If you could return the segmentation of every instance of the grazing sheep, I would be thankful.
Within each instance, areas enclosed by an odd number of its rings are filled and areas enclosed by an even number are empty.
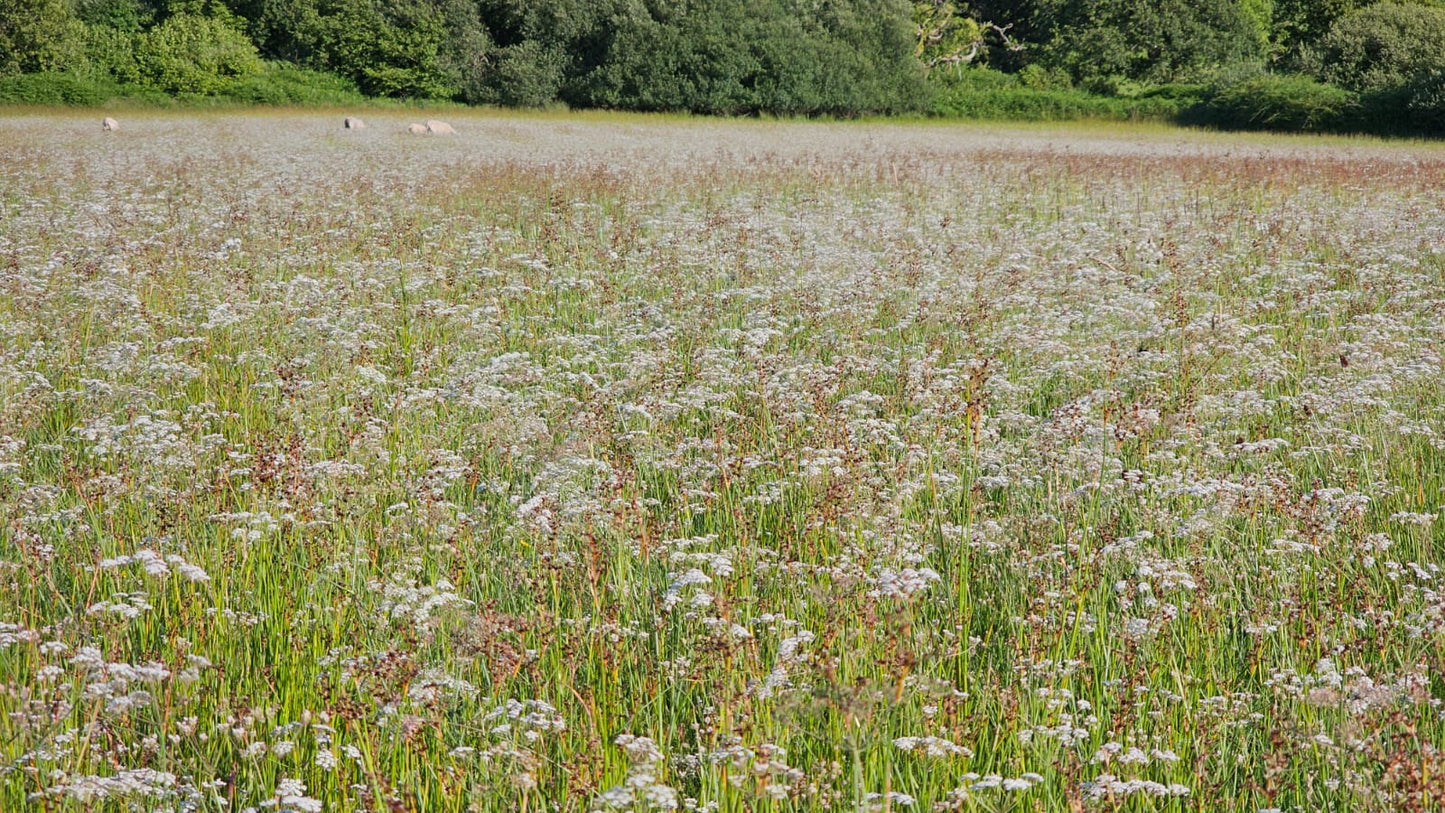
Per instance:
[[[358,117],[349,116],[344,119],[344,129],[366,129],[366,125],[363,120]]]
[[[102,126],[104,131],[113,131],[119,129],[119,123],[115,118],[109,117],[105,117],[102,121]]]
[[[412,123],[407,129],[407,133],[414,135],[424,135],[428,133],[428,129],[425,125],[418,123]]]
[[[450,125],[444,122],[437,120],[427,120],[426,125],[427,133],[440,135],[445,134],[456,134],[455,129]]]

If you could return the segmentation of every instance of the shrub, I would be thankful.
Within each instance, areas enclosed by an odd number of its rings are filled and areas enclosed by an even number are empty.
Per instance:
[[[1413,127],[1435,134],[1445,134],[1445,67],[1419,76],[1407,86],[1405,108],[1409,123]]]
[[[1071,75],[1066,71],[1060,68],[1049,68],[1036,64],[1031,64],[1022,69],[1017,75],[1019,84],[1026,88],[1033,90],[1052,91],[1066,91],[1072,89],[1073,83]]]
[[[265,67],[254,47],[243,33],[216,19],[187,14],[176,14],[139,38],[136,50],[136,62],[144,83],[169,93],[214,94],[223,90],[234,81],[260,73]]]
[[[1318,74],[1324,80],[1355,91],[1364,92],[1402,86],[1422,74],[1445,67],[1445,9],[1386,2],[1371,6],[1336,20],[1329,32],[1321,41],[1317,56]]]
[[[225,90],[224,95],[229,98],[248,103],[272,105],[319,105],[353,103],[364,98],[354,83],[336,75],[305,69],[282,63],[270,63],[263,72],[235,82]]]
[[[1206,88],[1193,84],[1172,84],[1142,87],[1129,83],[1112,83],[1108,95],[1080,89],[1069,89],[1056,72],[1040,69],[1011,74],[984,68],[970,68],[954,72],[937,72],[929,77],[936,93],[930,110],[936,115],[989,119],[1008,119],[1042,121],[1089,119],[1116,120],[1171,120],[1202,100]],[[1025,74],[1033,77],[1025,81]]]
[[[929,82],[938,90],[942,92],[961,88],[978,91],[985,90],[995,90],[1020,86],[1018,75],[983,67],[962,67],[934,71],[929,74]]]
[[[1219,90],[1191,115],[1201,123],[1232,129],[1291,130],[1319,131],[1346,127],[1359,104],[1357,95],[1347,90],[1318,82],[1308,77],[1266,75],[1227,86]]]
[[[1134,94],[1134,98],[1168,100],[1187,106],[1201,102],[1208,95],[1206,86],[1197,84],[1179,83],[1171,83],[1150,87]]]
[[[97,105],[114,95],[116,88],[111,85],[68,73],[47,72],[26,74],[0,78],[0,103],[38,105],[75,105],[82,106]]]
[[[961,86],[938,92],[933,102],[932,111],[935,115],[966,118],[1035,121],[1061,121],[1091,119],[1120,121],[1129,120],[1172,120],[1191,104],[1195,97],[1172,98],[1145,94],[1137,97],[1114,97],[1094,95],[1081,91],[1047,91],[1016,87],[1011,88],[975,89]]]

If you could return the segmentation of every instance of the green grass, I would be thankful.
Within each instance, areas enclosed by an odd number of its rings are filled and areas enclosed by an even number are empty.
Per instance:
[[[1445,621],[1437,592],[1442,553],[1441,248],[1439,145],[1202,133],[1151,125],[1005,128],[712,121],[668,116],[457,114],[455,138],[404,138],[396,113],[378,110],[368,131],[344,133],[334,118],[274,109],[258,115],[136,113],[105,134],[79,114],[0,117],[0,702],[0,809],[267,809],[508,811],[703,808],[727,811],[1439,809]]]

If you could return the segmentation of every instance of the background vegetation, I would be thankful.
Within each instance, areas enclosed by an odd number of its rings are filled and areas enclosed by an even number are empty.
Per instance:
[[[0,0],[0,102],[91,104],[115,97],[279,103],[353,102],[368,97],[533,107],[553,105],[696,113],[855,116],[906,112],[1010,118],[1162,118],[1247,128],[1439,132],[1445,51],[1445,2],[1434,0],[921,0],[425,0]]]

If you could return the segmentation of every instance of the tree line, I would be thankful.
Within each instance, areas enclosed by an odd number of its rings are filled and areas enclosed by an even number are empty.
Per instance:
[[[1445,0],[750,0],[0,0],[0,100],[23,91],[192,98],[220,96],[298,102],[350,96],[443,100],[482,105],[578,107],[704,113],[853,116],[913,112],[963,113],[985,102],[1025,105],[1084,99],[1137,101],[1121,110],[1211,111],[1215,119],[1240,118],[1235,124],[1305,128],[1378,118],[1382,110],[1418,129],[1445,128]]]

